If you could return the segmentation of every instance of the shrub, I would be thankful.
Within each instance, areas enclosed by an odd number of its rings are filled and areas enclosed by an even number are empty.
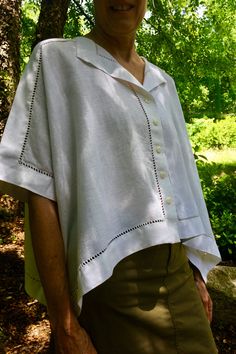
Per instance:
[[[236,260],[236,225],[235,221],[236,199],[236,190],[235,165],[225,165],[213,163],[203,163],[202,161],[198,161],[198,168],[203,190],[214,234],[215,234],[216,240],[221,252],[223,259],[232,259]]]
[[[226,116],[226,118],[215,121],[212,119],[194,119],[192,123],[188,123],[187,126],[191,142],[195,151],[211,149],[236,148],[236,116]]]

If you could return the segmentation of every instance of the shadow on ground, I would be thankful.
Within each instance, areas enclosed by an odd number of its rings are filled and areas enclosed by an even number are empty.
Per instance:
[[[1,271],[0,294],[1,311],[0,312],[0,353],[21,353],[19,354],[28,353],[44,353],[47,348],[49,328],[47,320],[45,307],[32,299],[24,292],[24,261],[21,255],[17,254],[17,250],[10,250],[8,251],[0,252],[0,267]],[[44,333],[43,343],[37,343],[37,335],[39,334],[38,323],[45,321],[45,325],[43,330],[40,328]]]

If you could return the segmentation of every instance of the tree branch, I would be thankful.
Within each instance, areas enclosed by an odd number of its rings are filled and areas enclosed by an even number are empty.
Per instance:
[[[86,13],[83,7],[78,0],[72,0],[77,7],[78,7],[79,11],[87,20],[92,27],[94,26],[94,22],[90,16]]]

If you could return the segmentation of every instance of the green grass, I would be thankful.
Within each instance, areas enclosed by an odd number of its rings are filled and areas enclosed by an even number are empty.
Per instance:
[[[223,150],[213,150],[201,151],[200,155],[201,154],[207,157],[207,158],[209,162],[213,162],[221,164],[231,164],[236,166],[236,149],[225,149]]]

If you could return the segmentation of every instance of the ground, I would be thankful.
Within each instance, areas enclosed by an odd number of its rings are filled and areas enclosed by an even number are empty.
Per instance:
[[[0,354],[30,354],[39,353],[44,354],[48,353],[48,349],[50,328],[45,307],[27,295],[24,290],[24,262],[23,245],[24,241],[23,220],[21,212],[16,209],[21,210],[21,206],[13,204],[10,199],[2,201],[2,205],[8,203],[8,210],[12,208],[12,211],[7,216],[0,207],[0,216],[1,220],[0,227],[0,267],[1,271],[0,294],[0,301],[1,305],[0,316]],[[226,326],[220,321],[216,323],[213,319],[212,328],[215,340],[220,354],[225,354],[227,353],[236,354],[236,331],[235,324],[231,323]]]

